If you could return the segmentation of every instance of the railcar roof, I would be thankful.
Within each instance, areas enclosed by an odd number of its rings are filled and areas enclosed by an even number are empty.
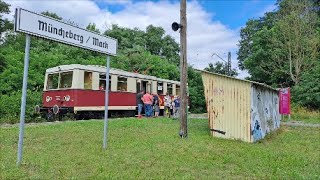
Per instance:
[[[46,73],[52,73],[64,71],[68,71],[72,70],[77,69],[92,71],[101,73],[105,73],[106,72],[106,68],[105,66],[95,65],[86,65],[76,64],[72,64],[70,65],[62,65],[50,68],[46,70]],[[158,78],[154,76],[140,74],[138,73],[128,72],[123,70],[112,68],[110,68],[110,74],[125,76],[138,78],[141,79],[155,80],[156,81],[167,82],[171,83],[180,84],[180,82],[171,80]]]

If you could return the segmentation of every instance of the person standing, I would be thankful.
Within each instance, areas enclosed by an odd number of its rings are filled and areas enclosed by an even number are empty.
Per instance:
[[[149,94],[151,93],[147,92],[146,92],[145,96],[144,94],[142,98],[145,105],[145,111],[146,117],[151,117],[153,112],[152,108],[153,100],[153,96]]]
[[[154,93],[153,96],[153,103],[155,115],[154,117],[158,117],[159,115],[159,108],[160,102],[159,104],[160,100],[160,99],[157,93]]]
[[[171,99],[171,97],[170,97],[168,92],[167,92],[165,97],[164,98],[164,113],[166,117],[170,117],[170,111],[171,107],[170,109],[171,106],[171,102],[172,104]]]
[[[174,109],[174,114],[175,118],[179,118],[180,114],[180,98],[181,97],[177,96],[174,101],[175,108]]]
[[[144,103],[143,104],[143,99],[142,99],[144,94],[144,90],[141,90],[140,93],[137,94],[136,98],[138,109],[138,118],[141,118],[142,117],[141,114]]]

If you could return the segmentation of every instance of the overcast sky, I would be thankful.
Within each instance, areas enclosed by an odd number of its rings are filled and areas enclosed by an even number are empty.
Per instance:
[[[216,53],[226,60],[228,51],[232,52],[232,67],[237,68],[237,60],[236,53],[238,49],[239,33],[240,29],[245,26],[246,21],[251,18],[258,18],[268,11],[272,11],[276,8],[275,4],[276,0],[214,0],[206,1],[187,1],[187,23],[188,63],[201,70],[211,62],[222,61],[216,56],[211,57],[212,53]],[[94,1],[86,0],[75,0],[77,1],[68,0],[64,1],[60,0],[56,1],[52,0],[45,1],[35,0],[4,0],[11,5],[11,14],[5,17],[12,19],[14,8],[19,7],[39,13],[46,11],[54,12],[65,19],[69,19],[75,22],[82,27],[86,27],[90,23],[94,22],[102,32],[107,29],[110,29],[111,24],[117,24],[124,27],[132,28],[136,27],[144,31],[149,24],[163,27],[166,31],[166,33],[172,36],[179,42],[179,33],[171,31],[171,25],[174,21],[179,22],[180,16],[180,1],[157,1],[103,0]],[[243,78],[249,74],[244,72],[240,72],[239,78]]]

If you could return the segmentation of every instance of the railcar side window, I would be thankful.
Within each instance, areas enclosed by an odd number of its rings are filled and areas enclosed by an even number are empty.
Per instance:
[[[180,97],[180,86],[178,85],[176,85],[176,95],[179,95]]]
[[[162,82],[158,82],[157,85],[157,94],[159,95],[163,95],[163,83]]]
[[[173,85],[168,83],[167,86],[167,92],[170,94],[168,95],[173,95]]]
[[[118,76],[117,90],[120,91],[127,91],[127,78]]]
[[[50,89],[56,89],[58,88],[58,84],[59,74],[49,74],[48,77],[47,83],[47,87],[48,91]]]
[[[136,92],[139,93],[140,93],[141,89],[141,84],[142,83],[138,82],[136,84]]]
[[[59,88],[71,88],[72,84],[72,79],[73,73],[71,72],[65,72],[60,74],[60,79]]]
[[[92,89],[92,72],[84,72],[84,89]]]
[[[99,77],[99,90],[105,90],[106,86],[106,75],[104,74],[100,74]],[[109,92],[111,88],[111,76],[109,76]]]

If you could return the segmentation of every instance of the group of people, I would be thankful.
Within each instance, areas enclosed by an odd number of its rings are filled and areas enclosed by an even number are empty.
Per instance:
[[[138,117],[139,118],[143,117],[141,113],[143,108],[144,107],[146,117],[158,117],[159,115],[160,110],[160,106],[162,102],[161,98],[159,97],[157,93],[150,94],[149,92],[145,92],[143,89],[141,92],[137,94]],[[179,117],[180,109],[180,97],[176,96],[172,99],[168,92],[164,98],[164,113],[167,117],[171,117],[172,116],[176,118]]]

